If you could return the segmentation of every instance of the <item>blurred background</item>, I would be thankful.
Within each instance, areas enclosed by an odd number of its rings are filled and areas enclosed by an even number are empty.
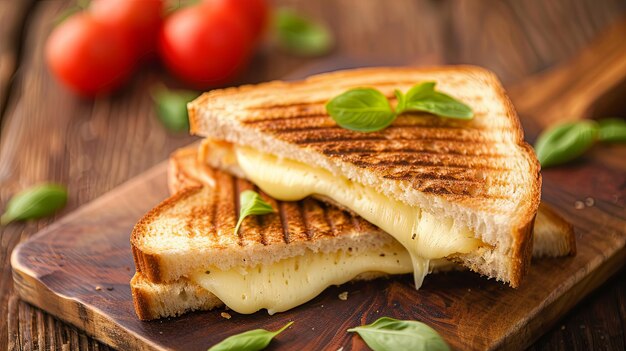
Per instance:
[[[525,125],[529,142],[554,121],[579,117],[622,116],[625,110],[614,103],[626,97],[610,92],[625,91],[626,0],[480,1],[412,0],[337,0],[243,1],[244,7],[223,1],[140,1],[136,9],[122,1],[110,1],[111,5],[96,5],[83,1],[45,0],[0,0],[0,205],[4,206],[13,193],[44,180],[59,183],[68,188],[68,204],[55,218],[59,218],[167,158],[171,151],[197,140],[186,132],[184,103],[201,92],[214,88],[279,79],[296,79],[314,73],[348,67],[394,65],[475,64],[493,70],[509,90]],[[13,295],[9,259],[13,246],[54,221],[55,217],[0,228],[0,320],[9,322],[0,323],[0,349],[44,349],[51,345],[69,344],[84,349],[106,349],[77,330],[18,300]],[[535,344],[532,349],[617,349],[624,346],[626,276],[622,272],[580,305]],[[605,110],[590,110],[583,97],[580,109],[561,110],[555,105],[540,118],[536,107],[566,96],[571,88],[588,89],[588,96]]]

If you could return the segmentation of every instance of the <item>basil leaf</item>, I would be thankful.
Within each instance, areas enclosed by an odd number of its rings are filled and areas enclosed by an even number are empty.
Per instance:
[[[371,349],[375,351],[400,350],[426,350],[431,351],[446,350],[450,350],[450,348],[439,334],[433,329],[422,322],[397,320],[389,317],[381,317],[372,324],[348,329],[348,332],[357,332]]]
[[[397,114],[409,111],[417,111],[428,112],[443,117],[463,119],[471,119],[473,116],[473,110],[467,105],[446,94],[435,91],[436,82],[426,82],[414,86],[405,95],[403,103],[397,107]]]
[[[47,216],[64,207],[67,201],[67,191],[63,186],[59,185],[45,183],[24,190],[12,197],[7,204],[5,211],[0,218],[0,225],[5,225],[16,220],[23,220],[34,219]]]
[[[602,142],[626,142],[626,121],[620,118],[606,118],[598,121],[599,128],[598,133],[598,140]]]
[[[279,330],[272,332],[262,329],[257,329],[234,335],[227,338],[207,350],[210,351],[236,351],[240,350],[245,351],[255,351],[265,349],[273,338],[282,332],[287,328],[293,324],[293,322],[289,322]]]
[[[274,29],[279,46],[293,54],[304,56],[315,56],[327,53],[333,45],[333,39],[331,33],[326,26],[322,25],[302,16],[291,10],[282,8],[276,11],[274,18]]]
[[[570,122],[559,125],[547,130],[540,135],[535,145],[535,152],[540,163],[544,168],[565,163],[578,157],[593,146],[598,134],[597,124],[594,121],[586,120],[584,121]]]
[[[398,103],[397,104],[396,108],[397,114],[399,114],[406,109],[406,97],[401,91],[396,89],[394,92],[394,94],[396,97]]]
[[[237,234],[239,230],[240,226],[245,218],[250,215],[261,215],[270,213],[275,212],[271,205],[266,202],[261,198],[259,194],[255,192],[250,190],[245,190],[240,195],[240,212],[238,221],[235,228],[235,234]]]
[[[393,111],[386,97],[380,91],[370,88],[356,88],[347,91],[335,97],[326,104],[326,110],[337,124],[344,128],[356,131],[365,132],[371,132],[383,129],[390,125],[395,120],[396,115]]]
[[[167,129],[174,132],[184,132],[189,130],[189,124],[187,108],[187,103],[197,97],[199,93],[185,90],[168,90],[166,87],[162,86],[153,90],[152,96],[156,106],[156,110],[158,118]]]

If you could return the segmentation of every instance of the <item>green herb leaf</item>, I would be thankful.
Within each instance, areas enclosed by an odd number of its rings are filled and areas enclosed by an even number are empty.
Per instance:
[[[592,147],[597,138],[598,132],[597,122],[585,120],[584,121],[570,122],[558,125],[543,132],[539,137],[535,145],[535,152],[540,163],[544,168],[565,163],[575,159]]]
[[[66,20],[73,15],[88,8],[90,4],[91,0],[77,0],[75,5],[70,7],[66,9],[59,15],[54,19],[54,26],[57,26]]]
[[[198,93],[192,91],[182,90],[169,90],[163,85],[153,89],[152,97],[156,105],[156,110],[158,118],[167,129],[174,132],[184,132],[189,130],[189,124],[187,108],[187,103],[197,97]]]
[[[326,110],[337,124],[344,128],[362,132],[374,132],[385,128],[391,124],[395,119],[396,115],[393,111],[387,99],[380,91],[369,88],[356,88],[347,91],[335,97],[326,104]]]
[[[431,351],[450,350],[450,348],[439,334],[433,329],[422,322],[397,320],[389,317],[381,317],[372,324],[348,329],[348,332],[357,332],[371,349],[375,351],[402,350],[426,350]]]
[[[266,202],[261,198],[259,194],[255,192],[250,190],[245,190],[240,195],[240,212],[238,221],[235,228],[235,234],[237,234],[239,230],[240,226],[245,218],[250,215],[261,215],[270,213],[275,212],[271,205]]]
[[[333,45],[333,39],[331,33],[327,27],[302,16],[291,10],[282,8],[276,11],[275,13],[273,26],[279,46],[293,54],[304,56],[315,56],[327,53]]]
[[[598,135],[598,140],[602,142],[626,142],[626,120],[619,118],[606,118],[598,121],[599,128]]]
[[[417,111],[428,112],[443,117],[463,119],[471,119],[473,116],[473,110],[467,105],[446,94],[435,91],[436,82],[426,82],[413,86],[400,101],[396,110],[398,114],[409,111]],[[397,92],[395,97],[398,97]]]
[[[209,351],[255,351],[265,349],[273,338],[282,332],[287,328],[293,324],[293,322],[289,322],[279,330],[272,332],[262,329],[257,329],[234,335],[227,338],[207,350]]]
[[[16,220],[25,220],[38,218],[50,215],[60,208],[64,207],[67,201],[67,191],[63,186],[54,184],[41,184],[21,191],[8,201],[4,214],[0,218],[0,225],[5,225]]]

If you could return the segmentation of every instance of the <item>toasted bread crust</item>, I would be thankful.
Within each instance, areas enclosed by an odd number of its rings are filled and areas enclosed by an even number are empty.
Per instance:
[[[216,296],[192,282],[184,279],[181,279],[175,282],[166,284],[159,284],[151,282],[144,276],[140,273],[136,273],[131,280],[130,285],[134,308],[137,315],[140,320],[151,320],[164,317],[175,317],[190,311],[199,310],[210,310],[224,305]]]
[[[144,250],[144,245],[141,245],[140,241],[147,236],[146,230],[149,223],[153,222],[161,213],[174,206],[179,202],[201,191],[204,188],[201,186],[196,186],[192,187],[188,187],[168,198],[144,215],[134,227],[130,239],[136,270],[152,282],[159,283],[164,281],[161,267],[163,266],[159,254],[153,254]]]

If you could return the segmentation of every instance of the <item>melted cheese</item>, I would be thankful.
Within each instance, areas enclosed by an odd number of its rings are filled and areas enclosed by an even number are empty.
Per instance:
[[[408,253],[398,245],[386,247],[378,251],[361,252],[339,251],[332,253],[314,253],[310,251],[304,255],[285,259],[272,264],[246,268],[239,267],[226,271],[211,269],[193,274],[190,279],[215,295],[230,308],[239,313],[248,314],[266,308],[269,314],[285,311],[311,300],[329,286],[343,284],[366,272],[380,272],[388,274],[403,274],[412,272],[412,264]],[[426,275],[427,265],[420,274]]]
[[[465,253],[475,250],[481,243],[467,227],[455,226],[452,218],[438,218],[427,212],[383,195],[373,189],[351,181],[344,177],[336,176],[325,170],[313,167],[293,160],[281,158],[244,147],[234,147],[237,161],[245,176],[270,196],[283,201],[297,201],[314,194],[324,195],[347,207],[368,221],[390,234],[406,248],[412,260],[416,288],[420,287],[427,269],[429,260],[442,258],[455,253]]]

